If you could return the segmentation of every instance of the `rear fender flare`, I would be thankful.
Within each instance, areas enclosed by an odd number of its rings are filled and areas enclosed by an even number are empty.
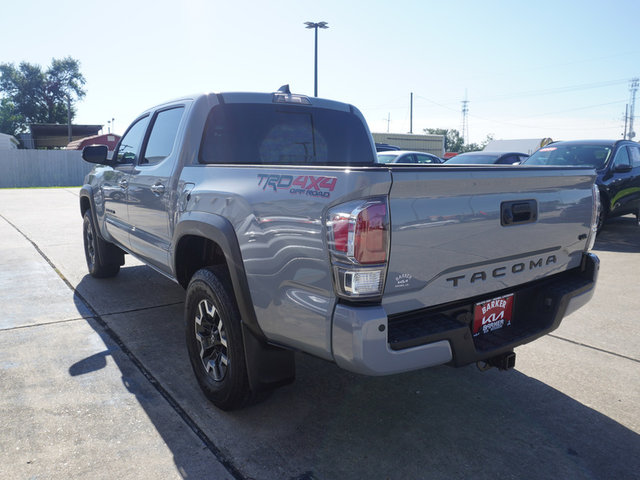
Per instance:
[[[233,289],[233,293],[241,317],[245,356],[250,386],[254,392],[267,390],[290,383],[295,377],[295,363],[293,351],[269,344],[267,339],[258,323],[251,297],[238,240],[232,224],[225,218],[215,214],[200,212],[188,212],[183,214],[174,231],[171,263],[176,279],[178,274],[176,248],[183,236],[197,236],[211,240],[219,246],[225,258]]]
[[[82,217],[87,209],[82,206],[84,202],[88,201],[89,205],[90,212],[96,231],[97,235],[101,238],[106,241],[111,241],[104,233],[101,228],[102,224],[98,221],[97,211],[94,198],[94,188],[90,185],[84,185],[81,189],[79,194],[80,212]]]
[[[171,261],[174,277],[178,277],[177,255],[176,248],[183,237],[190,235],[209,239],[218,245],[224,254],[233,288],[233,292],[243,321],[250,330],[260,338],[266,340],[264,334],[259,326],[254,310],[240,249],[233,226],[227,219],[219,215],[202,212],[187,212],[181,216],[179,223],[175,227],[172,244],[174,247],[171,252]]]

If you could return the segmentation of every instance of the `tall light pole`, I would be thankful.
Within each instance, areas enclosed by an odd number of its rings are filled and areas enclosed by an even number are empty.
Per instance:
[[[315,30],[315,61],[314,66],[315,64],[314,71],[314,96],[317,97],[318,95],[317,81],[318,59],[318,28],[325,29],[329,28],[327,22],[305,22],[306,28]]]

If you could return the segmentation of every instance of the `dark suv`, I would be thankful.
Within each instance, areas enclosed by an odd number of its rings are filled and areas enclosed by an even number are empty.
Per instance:
[[[580,141],[570,141],[556,142],[538,150],[523,163],[527,165],[561,165],[590,166],[596,169],[598,175],[595,183],[599,186],[601,202],[601,211],[598,227],[599,231],[607,218],[629,214],[635,214],[637,222],[640,226],[640,146],[637,142],[622,140],[617,141],[609,140],[584,140]]]

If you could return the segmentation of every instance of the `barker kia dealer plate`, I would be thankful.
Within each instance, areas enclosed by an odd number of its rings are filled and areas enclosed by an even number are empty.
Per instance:
[[[511,324],[514,299],[514,294],[510,294],[505,296],[499,297],[476,304],[474,310],[473,335],[477,336],[481,334],[485,334],[502,328]]]

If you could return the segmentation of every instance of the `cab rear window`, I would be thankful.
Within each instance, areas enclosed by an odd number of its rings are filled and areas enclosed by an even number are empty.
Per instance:
[[[375,159],[368,133],[361,120],[352,113],[327,109],[273,104],[238,104],[218,104],[211,111],[207,120],[199,154],[199,163],[214,164],[304,165],[340,166],[373,164]]]

